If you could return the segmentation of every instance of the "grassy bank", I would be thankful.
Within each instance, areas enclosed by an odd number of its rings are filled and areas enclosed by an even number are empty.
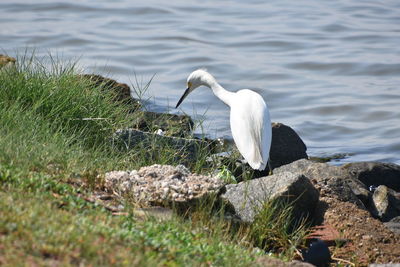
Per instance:
[[[65,265],[134,265],[147,266],[164,265],[173,266],[224,265],[254,266],[253,261],[262,254],[254,250],[248,241],[254,241],[254,231],[262,232],[258,223],[255,231],[234,229],[225,222],[207,211],[185,220],[177,216],[165,221],[150,218],[145,220],[136,218],[132,212],[135,203],[126,202],[124,216],[115,216],[101,206],[87,202],[80,197],[101,186],[101,177],[106,171],[115,170],[135,169],[155,163],[177,165],[175,151],[167,149],[151,153],[153,147],[143,147],[139,149],[123,150],[113,147],[110,138],[116,129],[131,125],[134,118],[128,111],[130,107],[115,101],[115,93],[101,85],[95,86],[75,73],[74,64],[61,64],[54,61],[42,62],[26,57],[17,60],[17,67],[0,71],[0,215],[0,264],[11,266],[37,264],[41,265],[61,263]],[[201,172],[211,171],[204,164],[207,152],[189,166],[192,171]],[[286,241],[287,247],[279,251],[287,258],[292,257],[294,247],[299,244],[302,234],[293,236],[296,245]],[[281,229],[274,232],[286,231]]]

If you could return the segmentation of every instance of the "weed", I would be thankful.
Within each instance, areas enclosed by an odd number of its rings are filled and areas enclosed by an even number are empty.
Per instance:
[[[306,220],[304,219],[296,221],[293,216],[294,203],[290,203],[288,200],[282,199],[278,199],[274,200],[268,200],[264,202],[256,216],[253,223],[248,227],[250,238],[255,245],[267,251],[271,251],[278,254],[287,259],[291,259],[295,252],[296,248],[303,246],[308,232],[309,226]]]

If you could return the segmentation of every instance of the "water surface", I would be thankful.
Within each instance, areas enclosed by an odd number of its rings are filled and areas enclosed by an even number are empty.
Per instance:
[[[187,74],[199,67],[206,67],[224,87],[233,91],[243,88],[251,88],[263,95],[270,109],[272,120],[284,123],[294,128],[306,143],[310,155],[321,156],[347,152],[348,156],[336,163],[373,160],[400,163],[400,1],[255,1],[183,1],[177,0],[121,1],[41,1],[1,0],[0,5],[0,49],[12,56],[28,47],[37,49],[37,54],[45,56],[49,52],[67,59],[80,59],[80,65],[88,72],[101,73],[128,83],[135,82],[134,72],[145,83],[156,73],[148,94],[155,97],[148,103],[149,109],[174,113],[184,112],[203,121],[203,129],[210,137],[230,137],[229,122],[229,110],[207,88],[200,88],[193,92],[177,111],[173,108],[185,88]]]

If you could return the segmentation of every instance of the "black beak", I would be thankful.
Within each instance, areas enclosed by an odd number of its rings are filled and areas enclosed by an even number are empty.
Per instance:
[[[179,108],[178,107],[181,103],[186,97],[189,93],[189,91],[190,93],[189,88],[187,88],[182,96],[179,100],[175,108]]]

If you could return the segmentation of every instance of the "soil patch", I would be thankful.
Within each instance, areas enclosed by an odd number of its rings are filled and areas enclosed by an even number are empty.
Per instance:
[[[382,222],[372,217],[368,211],[358,208],[355,204],[347,202],[340,201],[330,196],[321,196],[318,211],[323,213],[323,220],[325,225],[329,225],[338,231],[340,237],[335,246],[330,247],[333,258],[340,258],[351,262],[359,266],[366,266],[370,263],[400,263],[400,237],[386,228]]]

